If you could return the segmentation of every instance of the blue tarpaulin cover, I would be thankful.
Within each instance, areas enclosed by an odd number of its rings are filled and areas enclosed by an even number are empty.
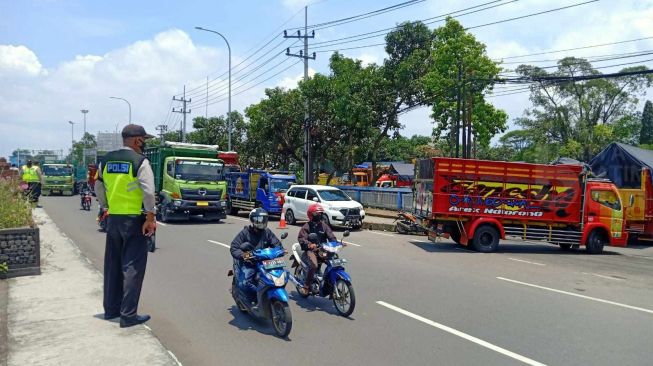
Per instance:
[[[618,143],[611,143],[590,161],[590,165],[595,176],[609,179],[619,188],[637,188],[641,187],[641,169],[646,168],[653,169],[653,151],[639,148],[634,146]]]

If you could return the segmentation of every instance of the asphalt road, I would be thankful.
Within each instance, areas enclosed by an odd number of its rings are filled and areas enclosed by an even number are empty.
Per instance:
[[[157,234],[158,251],[150,256],[139,311],[153,315],[149,325],[165,345],[175,353],[183,365],[252,365],[256,364],[311,365],[540,365],[651,365],[653,356],[653,248],[609,248],[605,255],[591,256],[581,252],[564,253],[554,246],[517,243],[502,244],[498,253],[484,254],[468,251],[447,241],[437,244],[427,242],[426,238],[365,231],[352,233],[342,256],[348,259],[347,271],[352,275],[357,298],[357,308],[350,319],[339,317],[329,300],[317,298],[301,299],[290,285],[293,328],[288,341],[274,337],[270,323],[253,319],[237,310],[229,293],[230,280],[225,276],[232,262],[227,246],[247,222],[244,214],[217,224],[200,222],[160,225]],[[42,202],[48,214],[96,265],[101,269],[104,250],[104,234],[97,231],[95,206],[90,213],[79,210],[79,197],[44,197]],[[298,227],[291,227],[284,246],[289,249],[298,232]]]

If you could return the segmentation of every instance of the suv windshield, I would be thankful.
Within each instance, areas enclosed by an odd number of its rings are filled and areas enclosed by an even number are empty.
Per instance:
[[[176,160],[175,177],[177,179],[197,181],[217,181],[222,180],[223,175],[224,163],[216,161],[206,161],[184,160]]]
[[[318,190],[319,194],[323,201],[349,201],[352,199],[345,194],[345,193],[340,190]]]
[[[294,182],[289,180],[278,180],[272,179],[270,182],[270,191],[274,193],[275,192],[286,192]]]
[[[66,166],[65,166],[44,165],[43,168],[43,175],[48,176],[68,176],[72,175],[72,167]]]

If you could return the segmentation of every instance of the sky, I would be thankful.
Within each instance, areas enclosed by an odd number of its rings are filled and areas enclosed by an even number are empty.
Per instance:
[[[284,56],[285,47],[298,52],[297,39],[283,39],[282,32],[286,28],[291,34],[304,24],[303,7],[308,4],[308,24],[315,24],[343,18],[398,4],[402,0],[321,0],[159,1],[0,0],[0,132],[0,156],[8,156],[15,148],[69,150],[71,143],[71,131],[76,141],[83,135],[82,109],[88,109],[86,130],[91,133],[120,130],[128,121],[128,104],[111,96],[127,99],[132,107],[132,122],[140,124],[153,133],[160,123],[179,129],[181,114],[170,111],[182,105],[171,97],[180,97],[185,84],[191,112],[187,115],[189,128],[194,116],[225,114],[227,110],[227,90],[228,50],[224,41],[217,35],[193,29],[198,26],[218,31],[229,40],[232,51],[232,109],[240,111],[263,98],[265,88],[280,86],[292,89],[303,76],[303,67],[298,58]],[[653,37],[653,0],[600,0],[554,12],[470,29],[478,40],[486,44],[489,56],[506,62],[553,60],[566,56],[588,57],[653,49],[653,38],[605,46],[519,58],[514,56]],[[383,36],[336,45],[318,43],[391,27],[405,21],[420,20],[491,2],[487,0],[425,0],[398,10],[336,26],[326,26],[317,30],[309,51],[317,52],[317,59],[309,61],[310,73],[328,73],[329,50],[338,49],[345,55],[370,63],[382,63],[386,53],[382,46],[342,49],[382,43]],[[455,17],[467,28],[580,3],[588,0],[499,0],[487,5],[496,7],[471,14],[457,13]],[[403,135],[430,134],[433,127],[428,108],[422,108],[401,116]],[[508,113],[510,126],[530,105],[527,93],[490,97],[490,101]],[[604,73],[617,71],[624,66],[607,66],[629,62],[653,68],[653,56],[648,56],[596,63]],[[205,104],[207,76],[209,81],[209,106]],[[642,100],[653,99],[653,90],[649,89]],[[443,23],[436,22],[428,25],[433,29]],[[512,68],[518,65],[505,63],[502,67]],[[553,61],[537,65],[554,65]]]

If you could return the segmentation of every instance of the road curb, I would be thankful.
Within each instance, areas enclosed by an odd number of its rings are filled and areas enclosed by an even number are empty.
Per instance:
[[[7,280],[0,280],[0,366],[6,366],[8,357],[8,327],[7,316],[8,296],[9,288]]]
[[[363,222],[362,228],[365,229],[369,230],[384,231],[395,232],[395,225],[393,224],[381,223],[367,222]]]

